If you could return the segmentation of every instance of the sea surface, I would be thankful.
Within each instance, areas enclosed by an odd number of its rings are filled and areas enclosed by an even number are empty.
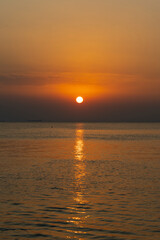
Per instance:
[[[76,239],[80,240],[93,239],[118,240],[160,240],[160,123],[48,123],[30,122],[28,123],[0,123],[0,229],[0,239],[5,240],[46,239],[44,240]]]

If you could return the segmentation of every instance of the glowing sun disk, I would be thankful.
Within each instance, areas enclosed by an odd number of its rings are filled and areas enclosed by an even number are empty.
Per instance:
[[[77,104],[78,103],[82,103],[83,102],[83,98],[80,96],[79,95],[76,99]]]

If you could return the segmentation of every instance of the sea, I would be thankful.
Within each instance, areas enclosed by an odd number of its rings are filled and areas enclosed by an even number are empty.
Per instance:
[[[160,123],[72,123],[36,122],[12,123],[2,122],[0,126],[0,240],[15,240],[40,239],[51,240],[71,239],[84,240],[90,239],[117,240],[160,240]]]

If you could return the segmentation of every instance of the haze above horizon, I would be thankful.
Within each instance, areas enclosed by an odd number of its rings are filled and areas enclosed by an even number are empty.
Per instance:
[[[1,0],[0,5],[0,53],[0,121],[23,121],[28,119],[48,121],[160,121],[160,50],[159,46],[160,38],[160,30],[159,26],[160,18],[160,0],[154,0],[113,0],[83,0],[79,1],[72,0],[68,1],[64,0],[55,1],[30,0],[16,1]],[[85,100],[83,104],[76,104],[75,100],[76,96],[82,96]]]

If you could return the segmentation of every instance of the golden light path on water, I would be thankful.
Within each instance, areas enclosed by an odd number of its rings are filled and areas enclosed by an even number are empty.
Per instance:
[[[86,219],[90,216],[86,214],[85,208],[85,204],[87,204],[87,200],[85,199],[84,194],[85,188],[84,190],[86,171],[85,159],[84,150],[84,143],[83,136],[84,132],[83,125],[79,123],[76,129],[76,139],[74,147],[74,168],[75,172],[74,176],[75,184],[75,191],[73,195],[74,197],[73,196],[75,203],[74,211],[76,212],[75,216],[71,217],[69,217],[67,222],[75,225],[77,230],[70,230],[67,232],[72,233],[75,235],[73,237],[69,236],[66,238],[75,238],[76,234],[86,234],[86,232],[82,230],[86,221]],[[77,239],[83,240],[84,238],[81,237]]]

